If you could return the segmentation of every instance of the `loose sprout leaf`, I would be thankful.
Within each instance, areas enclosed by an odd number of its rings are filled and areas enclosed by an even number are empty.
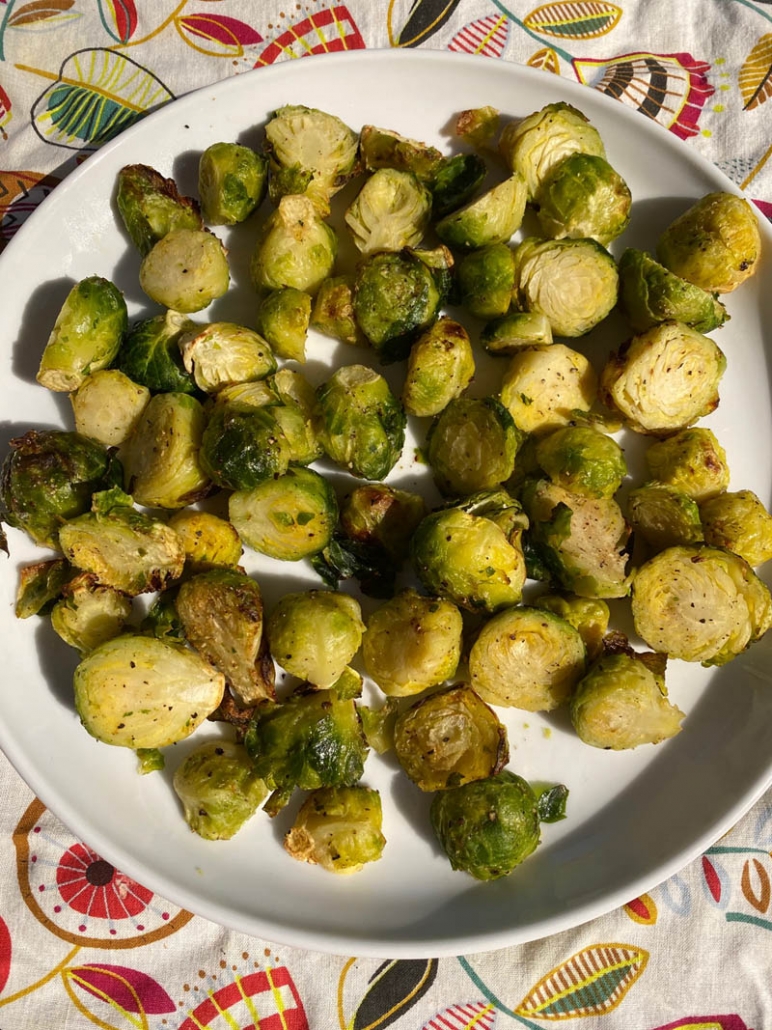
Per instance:
[[[538,811],[540,821],[550,823],[560,821],[566,817],[566,807],[569,794],[569,790],[565,785],[559,784],[552,786],[547,785],[543,786],[532,783],[531,785],[538,795]]]

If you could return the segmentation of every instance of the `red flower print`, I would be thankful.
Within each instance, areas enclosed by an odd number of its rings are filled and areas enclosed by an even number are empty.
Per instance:
[[[153,898],[153,893],[122,874],[85,845],[76,842],[65,852],[60,861],[56,873],[56,880],[61,898],[75,911],[94,918],[118,920],[139,915]]]

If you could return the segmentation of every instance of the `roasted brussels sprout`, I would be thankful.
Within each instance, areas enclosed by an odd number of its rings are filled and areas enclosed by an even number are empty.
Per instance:
[[[573,421],[575,412],[589,410],[596,400],[597,380],[593,367],[584,355],[562,344],[523,347],[512,356],[502,379],[500,399],[511,415],[517,428],[527,433],[542,434],[564,427]]]
[[[325,335],[355,346],[366,346],[368,342],[356,322],[354,310],[354,277],[345,275],[328,278],[322,283],[313,300],[310,324],[312,328]]]
[[[453,399],[435,419],[427,435],[427,457],[438,487],[444,495],[467,495],[498,486],[511,476],[520,439],[520,435],[508,410],[497,398],[492,396],[483,398],[460,397]]]
[[[355,476],[375,480],[383,480],[399,459],[403,447],[406,418],[401,407],[384,378],[365,365],[350,365],[339,368],[317,391],[316,425],[318,436],[326,454],[336,463]]]
[[[161,771],[165,768],[165,758],[163,753],[157,748],[136,748],[137,764],[137,770],[140,775],[146,775],[154,772]]]
[[[517,606],[498,613],[482,627],[469,653],[469,671],[471,684],[483,700],[496,705],[509,706],[531,711],[549,711],[564,703],[585,671],[586,655],[583,639],[576,628],[566,620],[550,611],[528,606]]]
[[[670,320],[681,322],[701,333],[707,333],[721,326],[729,317],[724,305],[712,294],[690,283],[671,272],[643,251],[628,248],[623,253],[619,263],[620,286],[619,303],[636,332],[643,332],[655,325]]]
[[[134,244],[144,257],[157,242],[171,231],[180,228],[195,230],[202,229],[203,225],[198,204],[193,198],[181,196],[173,180],[164,177],[150,166],[138,164],[124,166],[118,173],[116,203],[125,227]]]
[[[394,735],[395,752],[402,768],[411,780],[423,791],[441,791],[495,775],[504,767],[509,757],[506,729],[491,709],[468,684],[447,687],[420,700],[399,715],[396,721]]]
[[[229,497],[229,517],[244,543],[253,549],[276,559],[288,561],[297,561],[323,550],[329,543],[338,518],[338,507],[335,493],[330,483],[311,468],[291,468],[283,474],[267,478],[249,490],[238,490]]]
[[[185,313],[195,312],[203,309],[227,291],[230,283],[230,274],[225,248],[219,239],[207,230],[175,229],[164,236],[143,259],[140,269],[140,286],[151,299],[169,309]]]
[[[480,332],[480,342],[487,352],[494,355],[509,355],[515,353],[524,347],[535,345],[549,345],[553,343],[552,329],[548,318],[543,314],[536,312],[511,312],[489,322]]]
[[[190,649],[149,636],[122,635],[102,644],[89,653],[76,668],[74,675],[75,706],[83,725],[90,734],[105,743],[132,748],[160,748],[187,738],[220,703],[224,688],[224,677]]]
[[[589,239],[537,240],[528,237],[515,249],[515,302],[522,310],[545,314],[555,335],[566,337],[581,337],[604,319],[617,303],[619,278],[615,259],[599,244]]]
[[[88,511],[93,493],[115,484],[122,476],[121,466],[98,444],[76,433],[55,430],[31,431],[11,440],[9,450],[0,469],[0,521],[26,532],[36,544],[53,548],[57,546],[59,530],[64,521]]]
[[[248,490],[273,476],[281,475],[287,471],[292,455],[290,443],[276,418],[277,405],[275,398],[272,404],[269,397],[275,394],[266,387],[267,395],[262,406],[251,405],[243,399],[228,401],[225,389],[211,411],[202,439],[200,454],[201,466],[214,483],[219,486],[235,490]]]
[[[445,159],[439,150],[419,141],[404,137],[391,130],[379,128],[372,125],[364,125],[360,133],[360,154],[366,170],[393,169],[413,174],[422,182],[429,183],[433,181],[437,172],[442,166]]]
[[[468,154],[459,154],[444,160],[429,184],[432,194],[432,215],[436,218],[441,218],[456,210],[468,202],[483,181],[487,171],[485,163],[478,155]]]
[[[452,867],[468,873],[476,879],[484,881],[494,880],[508,874],[535,850],[540,842],[540,822],[537,797],[527,781],[505,768],[495,776],[470,782],[436,794],[431,804],[430,819],[436,836]]]
[[[312,791],[303,803],[290,830],[285,836],[284,847],[294,859],[319,865],[331,873],[348,874],[360,871],[366,863],[379,860],[386,843],[382,830],[382,807],[378,791],[360,785],[325,787]]]
[[[729,485],[730,475],[725,452],[712,431],[703,427],[695,427],[683,431],[651,445],[646,451],[645,458],[651,478],[660,483],[680,490],[699,504],[725,491]]]
[[[660,237],[657,247],[657,257],[665,267],[687,281],[711,293],[727,293],[733,290],[753,274],[761,251],[761,241],[757,218],[751,205],[746,199],[731,193],[715,192],[703,197],[670,225]]]
[[[288,441],[291,464],[307,465],[321,457],[324,452],[314,424],[314,418],[316,403],[316,393],[313,387],[299,371],[284,367],[270,378],[270,385],[282,403],[274,409],[273,415]]]
[[[706,545],[668,547],[640,567],[633,582],[632,609],[636,631],[651,649],[688,661],[698,661],[707,666],[725,664],[764,634],[772,623],[772,600],[769,589],[755,574],[749,564],[741,557],[727,550]]]
[[[413,695],[448,680],[455,674],[461,655],[463,624],[461,613],[455,605],[447,600],[419,595],[413,588],[405,588],[375,610],[368,619],[362,645],[362,656],[367,673],[386,695],[393,696]]]
[[[437,222],[435,229],[441,241],[456,250],[471,250],[495,243],[506,243],[520,227],[524,216],[527,192],[526,184],[520,173],[514,172],[509,177],[463,207],[450,213]]]
[[[184,566],[185,554],[178,536],[168,526],[133,507],[132,498],[117,488],[93,494],[91,511],[66,522],[59,531],[59,546],[71,563],[84,571],[93,573],[101,585],[110,586],[130,596],[161,589],[180,576]]]
[[[20,569],[14,609],[16,617],[22,619],[47,612],[55,601],[61,596],[64,585],[78,573],[65,559],[58,558],[27,565]]]
[[[271,291],[262,299],[258,312],[258,327],[275,352],[279,357],[305,362],[306,358],[306,340],[311,317],[312,301],[310,294],[290,286]]]
[[[457,284],[460,303],[475,317],[486,320],[506,315],[510,308],[515,281],[515,269],[513,253],[507,243],[493,243],[470,252],[459,262],[457,272]]]
[[[183,626],[176,609],[176,598],[178,591],[178,586],[174,585],[165,589],[157,595],[149,607],[140,623],[139,630],[141,634],[167,640],[169,642],[182,644],[186,643],[186,639]]]
[[[187,328],[178,341],[185,369],[193,378],[199,389],[206,393],[214,393],[229,384],[247,382],[262,379],[276,371],[277,364],[268,341],[252,329],[229,322],[217,322]]]
[[[738,554],[754,567],[763,564],[772,558],[772,517],[757,495],[747,489],[737,492],[725,493],[704,502],[699,506],[699,514],[704,532],[705,541],[711,545],[726,548]]]
[[[529,522],[519,501],[510,495],[506,489],[500,487],[496,489],[481,491],[454,502],[452,506],[474,515],[483,516],[496,524],[505,535],[508,541],[516,547],[520,547],[523,532],[528,528]]]
[[[250,265],[252,282],[258,290],[271,290],[287,287],[314,294],[324,280],[331,275],[337,253],[337,238],[334,230],[321,218],[309,197],[290,195],[282,198],[277,209],[262,227]]]
[[[655,326],[625,343],[603,368],[600,378],[600,396],[606,405],[623,416],[630,428],[638,432],[656,435],[668,435],[690,426],[700,418],[712,412],[719,403],[718,386],[726,367],[726,358],[714,341],[681,323],[671,321]]]
[[[109,366],[117,354],[123,337],[128,327],[127,309],[123,295],[111,281],[97,276],[92,276],[76,283],[70,291],[58,315],[42,355],[36,379],[40,384],[54,391],[69,392],[77,389],[90,373],[96,372]]]
[[[432,195],[413,173],[382,166],[368,178],[345,213],[345,221],[352,234],[356,246],[361,253],[368,254],[380,251],[399,251],[408,246],[415,246],[421,241],[427,229],[432,209]]]
[[[70,579],[63,587],[61,599],[57,601],[51,612],[51,624],[56,633],[68,644],[84,655],[106,641],[118,636],[122,631],[132,612],[131,599],[109,586],[101,586],[91,573],[82,573]]]
[[[427,513],[426,504],[421,496],[410,492],[393,488],[381,483],[360,485],[344,497],[340,507],[340,521],[342,530],[349,539],[371,547],[380,549],[394,562],[399,562],[408,556],[410,538],[418,524]]]
[[[230,840],[255,813],[268,794],[268,789],[263,780],[254,773],[251,760],[244,746],[224,739],[205,743],[190,753],[178,767],[173,777],[173,787],[183,806],[185,820],[194,832],[208,840]]]
[[[455,135],[474,147],[482,147],[494,139],[499,132],[500,120],[500,111],[489,105],[482,107],[464,110],[458,115],[454,129]]]
[[[567,426],[537,440],[536,449],[536,460],[541,468],[553,482],[569,491],[589,497],[610,498],[617,492],[627,474],[627,468],[622,448],[613,438],[593,428],[578,426]]]
[[[634,531],[655,551],[680,544],[688,544],[702,541],[704,537],[699,508],[696,502],[683,491],[662,483],[649,482],[629,492],[627,506],[627,514]]]
[[[406,247],[405,254],[423,264],[430,270],[439,294],[441,304],[450,303],[455,287],[453,273],[455,260],[450,249],[443,244],[431,249]]]
[[[328,590],[310,590],[305,592],[285,594],[274,607],[269,616],[266,627],[270,649],[274,658],[287,672],[318,687],[328,688],[335,684],[359,649],[364,630],[359,603],[350,595]]]
[[[474,377],[475,365],[472,347],[468,333],[461,324],[444,315],[417,339],[410,351],[402,394],[402,403],[406,413],[418,416],[438,415],[450,402],[464,391]]]
[[[177,534],[185,552],[185,568],[193,573],[206,571],[211,568],[237,566],[242,553],[241,541],[233,525],[224,519],[209,512],[189,509],[185,509],[177,512],[171,517],[168,524]]]
[[[602,651],[604,637],[608,629],[610,618],[609,606],[601,599],[579,597],[575,595],[542,594],[533,601],[533,606],[553,613],[570,623],[579,633],[584,643],[588,660],[593,661]]]
[[[232,225],[242,222],[260,205],[267,191],[268,179],[268,159],[245,146],[228,142],[219,142],[209,146],[202,154],[199,162],[198,183],[203,219],[209,225]]]
[[[107,447],[118,446],[129,437],[151,396],[150,391],[147,387],[134,382],[118,369],[105,369],[90,374],[83,381],[76,391],[70,394],[76,431],[81,435],[97,441]]]
[[[185,371],[179,344],[185,333],[199,331],[199,326],[178,311],[168,311],[163,314],[135,323],[126,336],[117,356],[116,365],[130,380],[147,388],[152,392],[173,392],[196,393],[196,385],[192,376]]]
[[[543,234],[549,238],[590,238],[605,246],[624,232],[629,221],[632,199],[629,187],[616,170],[601,156],[594,154],[574,153],[555,165],[541,183],[535,197],[539,221]]]
[[[571,720],[581,741],[595,747],[617,750],[634,748],[642,744],[655,744],[674,736],[680,731],[684,713],[668,701],[663,674],[659,674],[644,655],[618,653],[601,657],[578,684],[570,705]]]

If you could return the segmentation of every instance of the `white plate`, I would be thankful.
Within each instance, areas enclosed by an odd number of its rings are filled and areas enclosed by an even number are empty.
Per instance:
[[[12,613],[18,566],[41,556],[22,533],[9,531],[12,561],[2,560],[0,622],[4,668],[0,698],[0,743],[23,777],[68,826],[120,869],[180,905],[232,928],[300,947],[359,955],[425,957],[485,950],[534,939],[586,921],[650,889],[717,839],[763,791],[772,777],[772,692],[769,681],[772,635],[719,672],[672,662],[670,695],[688,714],[683,732],[669,744],[623,753],[601,752],[579,743],[563,715],[545,717],[507,709],[512,769],[532,780],[565,782],[571,791],[566,821],[543,828],[543,844],[510,878],[484,885],[452,870],[432,840],[427,817],[429,801],[388,760],[370,757],[364,780],[383,791],[387,845],[384,858],[355,877],[337,877],[291,860],[280,847],[287,812],[272,822],[258,815],[232,842],[205,843],[187,829],[170,786],[171,775],[192,742],[169,749],[166,773],[139,777],[133,753],[95,742],[80,726],[71,701],[71,673],[77,658],[42,621],[17,622]],[[523,116],[551,101],[568,100],[586,112],[606,141],[610,161],[628,180],[635,200],[632,222],[621,243],[652,248],[660,231],[694,199],[714,189],[734,189],[727,179],[663,129],[606,97],[553,76],[487,59],[429,53],[384,51],[295,61],[203,88],[156,113],[106,146],[52,193],[0,260],[0,400],[2,444],[34,425],[71,427],[69,401],[34,384],[34,374],[53,319],[73,282],[96,272],[112,278],[125,291],[133,316],[150,309],[137,284],[138,258],[117,226],[112,202],[116,173],[125,163],[144,162],[175,176],[184,191],[195,191],[197,156],[218,139],[259,144],[259,126],[273,109],[286,103],[304,103],[335,112],[354,128],[369,121],[448,149],[451,117],[464,108],[492,104],[508,116]],[[772,325],[772,291],[764,288],[769,273],[772,233],[761,220],[767,252],[757,275],[727,300],[732,319],[717,337],[728,358],[720,408],[708,421],[728,451],[733,489],[752,488],[768,504],[772,491],[770,379],[763,327]],[[207,314],[251,320],[254,303],[246,272],[254,226],[246,224],[230,235],[236,287]],[[269,605],[280,593],[312,582],[312,576],[295,566],[251,556]],[[361,361],[363,352],[317,340],[307,370],[314,383],[322,380],[330,363]],[[408,444],[405,461],[390,479],[409,488],[427,479]],[[592,352],[597,364],[624,337],[624,325],[612,320]],[[642,470],[634,446],[629,453],[636,475]],[[400,371],[392,366],[387,373],[396,384]]]

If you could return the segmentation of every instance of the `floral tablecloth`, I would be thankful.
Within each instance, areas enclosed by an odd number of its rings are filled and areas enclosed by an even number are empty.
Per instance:
[[[0,1029],[8,1030],[83,1030],[87,1027],[258,1030],[454,1030],[516,1026],[541,1027],[572,1018],[588,1030],[684,1028],[707,1030],[761,1030],[772,1026],[772,793],[761,799],[729,834],[682,872],[611,914],[544,940],[487,954],[428,960],[359,959],[309,953],[235,933],[181,910],[111,867],[45,809],[0,755]],[[768,215],[772,212],[772,3],[768,0],[372,0],[278,2],[274,0],[0,0],[0,239],[5,243],[56,184],[101,143],[154,107],[201,85],[281,61],[329,51],[392,47],[421,47],[475,54],[536,67],[604,92],[658,122],[714,162]]]

